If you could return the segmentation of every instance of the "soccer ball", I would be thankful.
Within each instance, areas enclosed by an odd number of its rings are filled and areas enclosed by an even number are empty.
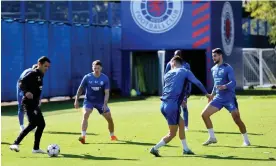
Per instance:
[[[132,89],[130,92],[131,97],[136,97],[137,95],[137,94],[136,90]]]
[[[47,152],[50,157],[57,157],[59,155],[60,151],[60,147],[56,144],[50,144],[47,148]]]

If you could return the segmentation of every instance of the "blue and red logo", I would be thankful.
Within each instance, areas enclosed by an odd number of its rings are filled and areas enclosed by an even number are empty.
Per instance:
[[[234,19],[232,7],[230,3],[229,2],[225,2],[223,8],[222,7],[221,22],[221,34],[222,44],[224,52],[227,56],[230,56],[232,52],[234,44],[234,31],[235,33],[234,24]]]
[[[168,31],[174,27],[179,21],[182,16],[184,6],[183,1],[163,0],[164,1],[150,0],[132,0],[130,6],[132,16],[136,24],[142,29],[150,33],[163,33]]]
[[[231,18],[229,13],[226,13],[226,18],[224,22],[224,30],[225,42],[228,44],[230,44],[232,37],[233,34],[231,32],[232,27],[233,29],[232,24],[230,18],[231,20]]]

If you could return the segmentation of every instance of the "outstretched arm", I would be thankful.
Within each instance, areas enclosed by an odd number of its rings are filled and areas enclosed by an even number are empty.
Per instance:
[[[188,82],[187,87],[188,94],[190,95],[190,94],[192,90],[192,83],[190,82]],[[189,63],[186,62],[186,69],[187,69],[191,71],[191,69]]]
[[[201,82],[196,78],[192,72],[188,71],[188,80],[194,84],[202,91],[204,95],[207,95],[209,93],[207,91]]]

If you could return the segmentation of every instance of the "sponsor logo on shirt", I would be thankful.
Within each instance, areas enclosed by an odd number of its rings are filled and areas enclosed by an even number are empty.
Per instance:
[[[92,87],[91,86],[92,90],[97,91],[99,91],[101,87]]]

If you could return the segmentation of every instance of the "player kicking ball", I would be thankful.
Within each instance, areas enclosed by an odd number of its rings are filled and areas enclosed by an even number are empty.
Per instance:
[[[98,60],[97,60],[92,63],[92,68],[93,72],[88,74],[84,76],[83,80],[82,80],[77,92],[74,105],[77,110],[79,107],[79,101],[78,103],[79,98],[84,91],[85,91],[85,96],[83,104],[83,112],[82,129],[81,136],[78,140],[83,144],[85,144],[86,133],[88,126],[88,121],[89,117],[92,112],[93,108],[96,108],[101,115],[106,119],[108,123],[108,127],[110,134],[111,140],[113,141],[117,140],[117,138],[114,134],[114,125],[110,110],[107,105],[109,98],[109,90],[110,88],[109,79],[105,74],[101,73],[102,69],[102,63]]]
[[[209,104],[205,108],[202,113],[202,117],[207,129],[209,134],[209,139],[202,145],[206,146],[212,144],[217,143],[217,140],[214,134],[213,125],[210,116],[222,109],[224,107],[230,112],[232,117],[234,121],[237,125],[243,137],[243,146],[249,146],[250,142],[247,134],[246,127],[242,120],[241,120],[236,97],[235,92],[236,83],[233,68],[228,64],[223,62],[222,51],[220,48],[215,48],[217,49],[212,50],[212,56],[213,60],[216,65],[211,69],[214,80],[214,85],[212,93],[212,101],[209,101]]]
[[[185,95],[184,84],[189,81],[196,85],[205,94],[208,99],[212,96],[206,92],[206,90],[202,84],[194,75],[191,71],[183,68],[182,65],[182,60],[179,56],[175,56],[170,60],[171,66],[171,70],[165,74],[164,78],[164,82],[163,93],[161,97],[161,111],[164,116],[168,122],[169,132],[166,136],[161,139],[161,141],[151,148],[150,153],[157,157],[161,157],[159,153],[158,149],[163,146],[170,142],[176,135],[178,129],[179,127],[179,137],[182,143],[183,147],[183,154],[193,155],[194,154],[189,148],[186,142],[184,126],[184,122],[180,115],[181,114],[180,107]]]

